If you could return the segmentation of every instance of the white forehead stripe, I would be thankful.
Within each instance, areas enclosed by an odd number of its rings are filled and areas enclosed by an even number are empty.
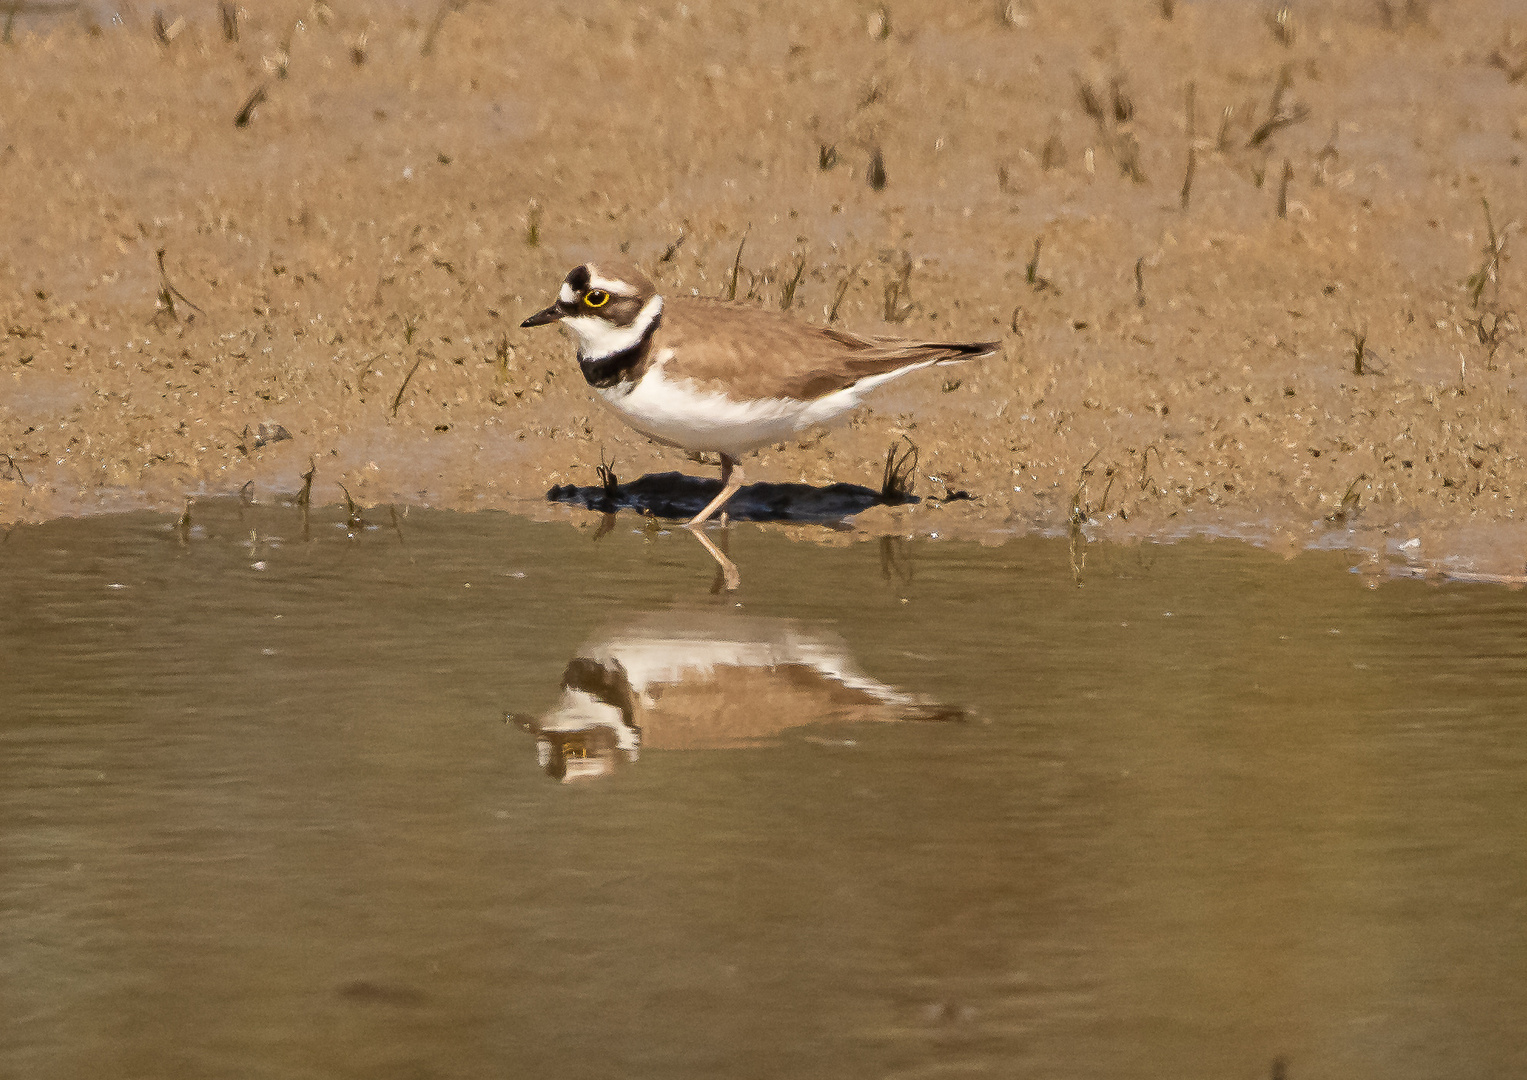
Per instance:
[[[559,293],[559,299],[565,303],[572,303],[576,300],[577,294],[568,283],[564,282],[561,287]]]
[[[628,283],[619,280],[604,277],[591,269],[590,278],[590,288],[600,289],[618,296],[628,297],[637,295],[637,290]]]

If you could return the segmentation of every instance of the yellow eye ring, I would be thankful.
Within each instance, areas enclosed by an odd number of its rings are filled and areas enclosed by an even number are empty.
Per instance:
[[[594,289],[587,293],[584,298],[585,305],[592,308],[598,308],[603,306],[610,300],[610,294],[603,290]]]

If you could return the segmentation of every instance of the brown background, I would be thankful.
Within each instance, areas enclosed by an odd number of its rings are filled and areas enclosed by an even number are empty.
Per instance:
[[[692,3],[250,5],[229,42],[213,4],[103,11],[17,16],[0,63],[0,523],[138,506],[180,507],[185,496],[239,491],[262,500],[297,491],[311,462],[316,501],[356,500],[568,514],[541,501],[553,483],[591,483],[602,451],[625,480],[660,468],[709,471],[644,441],[599,408],[558,334],[518,329],[577,261],[624,250],[667,288],[724,292],[743,236],[737,299],[776,306],[800,266],[793,310],[820,324],[842,289],[839,323],[857,330],[1004,340],[1002,357],[908,377],[828,438],[764,451],[744,463],[750,479],[877,482],[887,445],[904,435],[920,447],[919,494],[967,489],[976,500],[861,514],[863,530],[998,536],[1090,518],[1095,534],[1124,538],[1214,529],[1281,543],[1350,542],[1481,569],[1520,575],[1524,481],[1518,383],[1523,276],[1511,262],[1527,192],[1527,23],[1504,2],[1302,4],[1278,16],[1261,3],[1059,3]],[[1484,198],[1504,250],[1492,281]],[[293,439],[255,446],[259,424],[281,424]],[[888,182],[875,191],[866,178],[878,147]],[[267,94],[243,128],[234,119],[259,87]],[[1191,144],[1195,162],[1187,209],[1180,199]],[[1477,305],[1468,282],[1486,269]]]

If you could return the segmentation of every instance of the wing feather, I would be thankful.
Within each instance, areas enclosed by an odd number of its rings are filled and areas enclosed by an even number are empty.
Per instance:
[[[676,354],[667,369],[674,377],[689,378],[701,385],[725,390],[732,396],[812,400],[849,387],[865,378],[929,364],[950,363],[994,354],[1000,342],[954,342],[856,334],[836,328],[814,327],[782,313],[711,300],[678,296],[665,306],[661,345],[674,348]]]

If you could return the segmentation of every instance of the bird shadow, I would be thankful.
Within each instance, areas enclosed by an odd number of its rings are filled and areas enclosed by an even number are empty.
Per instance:
[[[863,485],[840,483],[819,487],[801,483],[758,482],[744,485],[726,504],[725,511],[735,521],[834,524],[874,506],[916,504],[919,497],[901,492],[888,494]],[[580,506],[603,514],[628,509],[666,519],[688,519],[699,513],[722,489],[719,479],[693,477],[676,472],[648,474],[630,482],[586,486],[558,485],[546,492],[548,501]]]

